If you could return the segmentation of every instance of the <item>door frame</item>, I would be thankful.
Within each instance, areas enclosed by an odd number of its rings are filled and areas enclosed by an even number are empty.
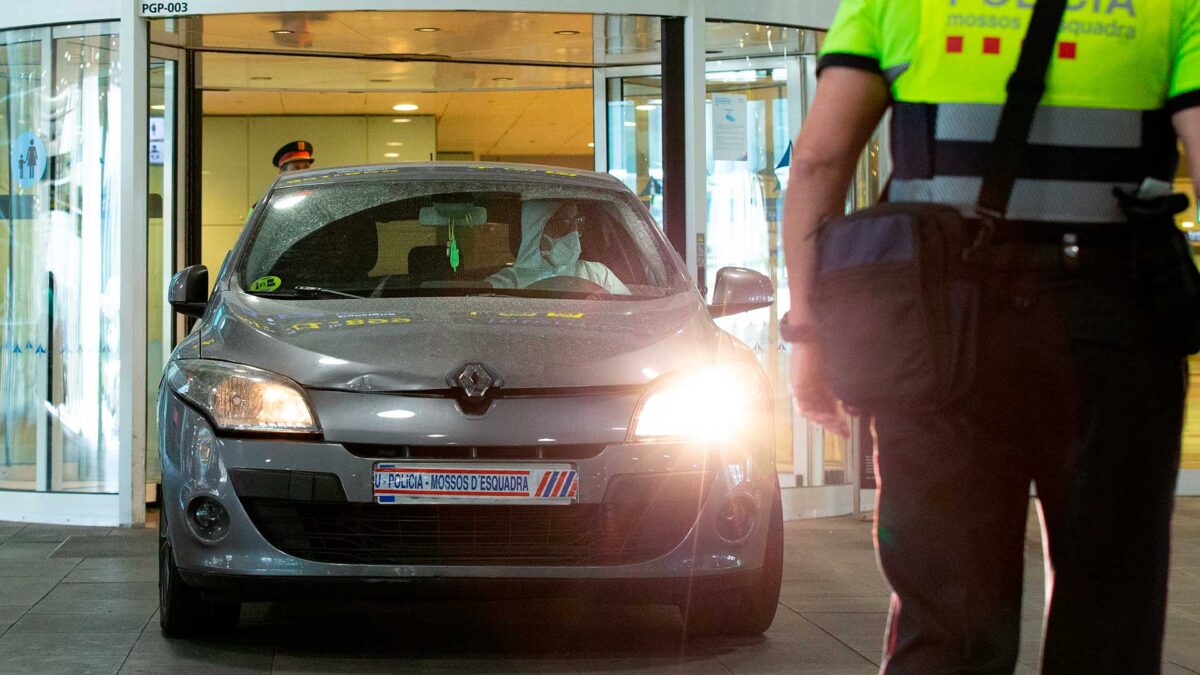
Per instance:
[[[175,63],[172,91],[163,93],[173,114],[166,136],[164,166],[169,164],[170,193],[164,180],[163,209],[164,216],[170,211],[170,230],[164,226],[162,248],[162,270],[150,270],[147,257],[147,282],[151,293],[156,291],[165,297],[167,283],[174,274],[188,264],[186,258],[188,236],[190,183],[187,169],[192,150],[188,144],[190,95],[189,90],[190,54],[184,49],[157,44],[149,44],[149,61],[166,61]],[[161,329],[164,351],[172,350],[186,333],[187,327],[184,317],[176,314],[164,303]],[[157,484],[149,469],[152,458],[147,450],[144,460],[146,464],[145,489],[145,503],[156,502]],[[154,400],[147,398],[146,434],[148,450],[150,434],[158,431],[151,421],[156,406]],[[149,325],[147,325],[147,350],[145,358],[150,359],[149,348]],[[155,382],[147,382],[147,393]]]

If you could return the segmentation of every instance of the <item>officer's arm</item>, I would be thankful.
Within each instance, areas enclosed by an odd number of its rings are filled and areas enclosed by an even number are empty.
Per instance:
[[[815,248],[812,233],[823,215],[842,215],[849,183],[861,152],[889,105],[889,92],[882,78],[877,74],[853,68],[829,67],[822,72],[813,103],[795,142],[785,198],[784,239],[791,303],[789,322],[796,324],[811,324],[808,291],[815,270]]]
[[[1190,107],[1174,114],[1172,120],[1178,136],[1184,144],[1195,191],[1194,194],[1200,195],[1200,107]]]

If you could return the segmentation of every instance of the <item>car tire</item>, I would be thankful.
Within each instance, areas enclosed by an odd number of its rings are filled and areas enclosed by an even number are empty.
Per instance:
[[[235,601],[214,601],[204,598],[200,590],[187,584],[179,573],[165,528],[165,515],[160,513],[159,580],[159,599],[160,630],[165,636],[175,638],[188,638],[231,631],[237,627],[240,613],[240,603]]]
[[[724,593],[699,593],[680,606],[685,632],[690,636],[718,635],[741,636],[756,636],[766,631],[773,622],[777,609],[782,580],[784,549],[782,507],[777,488],[769,516],[766,548],[763,566],[753,584],[737,591]]]

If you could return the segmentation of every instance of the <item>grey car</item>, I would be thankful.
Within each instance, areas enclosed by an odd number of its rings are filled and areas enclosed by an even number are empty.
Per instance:
[[[716,326],[713,317],[764,307],[774,301],[771,281],[753,271],[729,267],[719,272],[712,304],[707,305],[645,207],[611,175],[524,165],[426,163],[315,170],[281,175],[260,199],[209,292],[207,269],[189,266],[174,277],[169,290],[171,307],[198,320],[168,362],[157,401],[162,469],[160,533],[160,615],[164,633],[182,637],[236,626],[241,602],[276,598],[353,597],[384,604],[408,597],[576,596],[679,605],[689,632],[753,634],[766,630],[775,614],[782,571],[782,517],[773,448],[770,389],[752,351]]]

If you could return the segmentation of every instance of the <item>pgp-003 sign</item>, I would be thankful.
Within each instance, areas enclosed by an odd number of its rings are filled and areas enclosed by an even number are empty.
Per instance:
[[[140,16],[166,16],[186,14],[190,11],[189,2],[139,2]]]

